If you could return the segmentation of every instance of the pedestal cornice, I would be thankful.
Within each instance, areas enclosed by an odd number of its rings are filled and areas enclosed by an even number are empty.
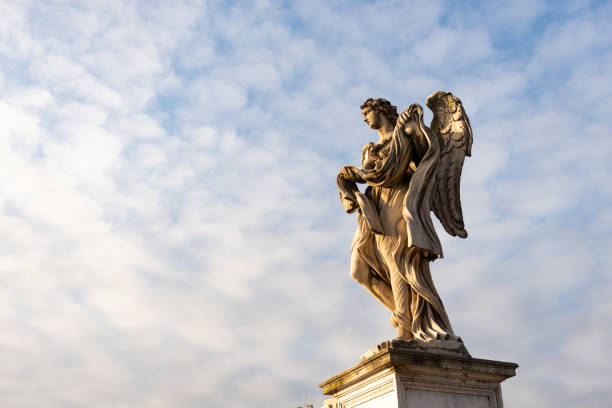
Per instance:
[[[385,369],[390,369],[399,373],[430,374],[439,376],[471,379],[499,383],[515,375],[515,371],[518,365],[514,363],[472,358],[466,351],[463,356],[459,353],[451,354],[444,354],[425,351],[421,348],[408,345],[404,342],[388,341],[377,346],[378,351],[368,353],[359,363],[344,371],[322,382],[319,386],[325,395],[333,395],[350,386]]]

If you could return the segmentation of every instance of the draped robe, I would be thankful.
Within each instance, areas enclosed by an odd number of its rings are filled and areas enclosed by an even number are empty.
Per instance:
[[[359,209],[357,230],[351,247],[352,257],[357,257],[369,266],[372,279],[378,279],[391,287],[395,308],[392,319],[396,325],[408,329],[417,340],[427,341],[438,339],[456,339],[443,305],[434,286],[429,267],[430,261],[443,256],[441,246],[430,217],[431,203],[440,151],[436,135],[423,124],[422,108],[415,104],[407,109],[415,123],[408,134],[403,126],[397,126],[391,139],[384,148],[378,144],[369,144],[364,147],[363,159],[370,161],[367,167],[362,159],[362,168],[346,166],[341,169],[337,178],[341,199],[358,203],[349,212]],[[360,194],[355,182],[367,183],[365,194]],[[376,156],[372,164],[372,156]]]

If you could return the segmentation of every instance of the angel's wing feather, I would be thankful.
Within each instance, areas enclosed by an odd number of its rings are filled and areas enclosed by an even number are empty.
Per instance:
[[[465,156],[471,156],[471,149],[473,138],[470,123],[460,100],[449,92],[436,92],[429,96],[426,101],[427,106],[435,113],[430,127],[438,137],[440,145],[440,162],[438,167],[436,188],[432,200],[432,206],[434,213],[441,222],[446,231],[451,235],[466,238],[467,234],[464,225],[460,199],[460,179]]]

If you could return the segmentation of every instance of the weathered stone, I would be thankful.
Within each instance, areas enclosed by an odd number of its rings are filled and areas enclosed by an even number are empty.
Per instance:
[[[396,107],[383,98],[370,98],[361,105],[364,121],[378,133],[378,142],[368,142],[362,150],[361,167],[345,166],[338,172],[337,181],[341,202],[347,212],[358,212],[358,225],[351,249],[351,276],[392,313],[391,322],[398,330],[398,338],[385,342],[363,354],[360,363],[320,384],[324,394],[333,396],[325,402],[324,408],[374,407],[413,408],[502,408],[501,382],[515,375],[516,364],[472,358],[460,338],[454,333],[443,304],[435,288],[429,267],[432,261],[443,256],[440,242],[431,219],[432,211],[450,235],[467,238],[460,200],[460,178],[465,157],[470,156],[473,137],[469,120],[460,100],[449,92],[436,92],[426,99],[427,106],[435,113],[429,128],[424,124],[422,107],[415,103],[398,115]],[[358,183],[368,185],[364,192],[359,191]]]
[[[359,363],[320,384],[323,393],[332,397],[325,402],[324,408],[349,408],[353,407],[370,408],[502,408],[501,382],[514,375],[518,364],[473,358],[466,353],[444,354],[423,351],[422,346],[412,342],[389,341],[366,353]],[[450,350],[457,350],[456,344],[448,345]],[[440,349],[446,349],[441,344]]]
[[[432,211],[440,220],[446,231],[453,236],[466,237],[459,193],[459,183],[464,159],[471,154],[472,134],[470,123],[459,99],[447,92],[436,92],[427,99],[427,104],[433,111],[434,115],[430,128],[423,123],[423,108],[417,104],[411,105],[400,114],[390,102],[381,98],[370,98],[361,105],[365,123],[378,132],[379,141],[367,143],[362,150],[362,167],[344,166],[339,172],[337,178],[341,202],[347,212],[358,212],[358,225],[351,251],[351,276],[392,313],[391,323],[398,328],[398,339],[427,341],[444,340],[457,340],[442,302],[435,288],[429,269],[430,261],[443,257],[441,245],[429,215]],[[359,191],[358,182],[368,186],[363,193]]]
[[[386,349],[393,348],[398,348],[435,354],[450,355],[469,357],[471,357],[465,346],[461,340],[431,340],[427,342],[416,340],[411,340],[407,341],[399,339],[393,339],[395,340],[386,341],[367,351],[360,357],[362,361]]]

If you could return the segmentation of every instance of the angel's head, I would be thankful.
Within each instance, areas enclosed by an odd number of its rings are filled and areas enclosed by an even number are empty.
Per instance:
[[[393,127],[398,119],[397,107],[392,105],[389,101],[383,98],[369,98],[360,105],[365,122],[373,129],[379,129],[382,125],[382,121],[387,120]]]

